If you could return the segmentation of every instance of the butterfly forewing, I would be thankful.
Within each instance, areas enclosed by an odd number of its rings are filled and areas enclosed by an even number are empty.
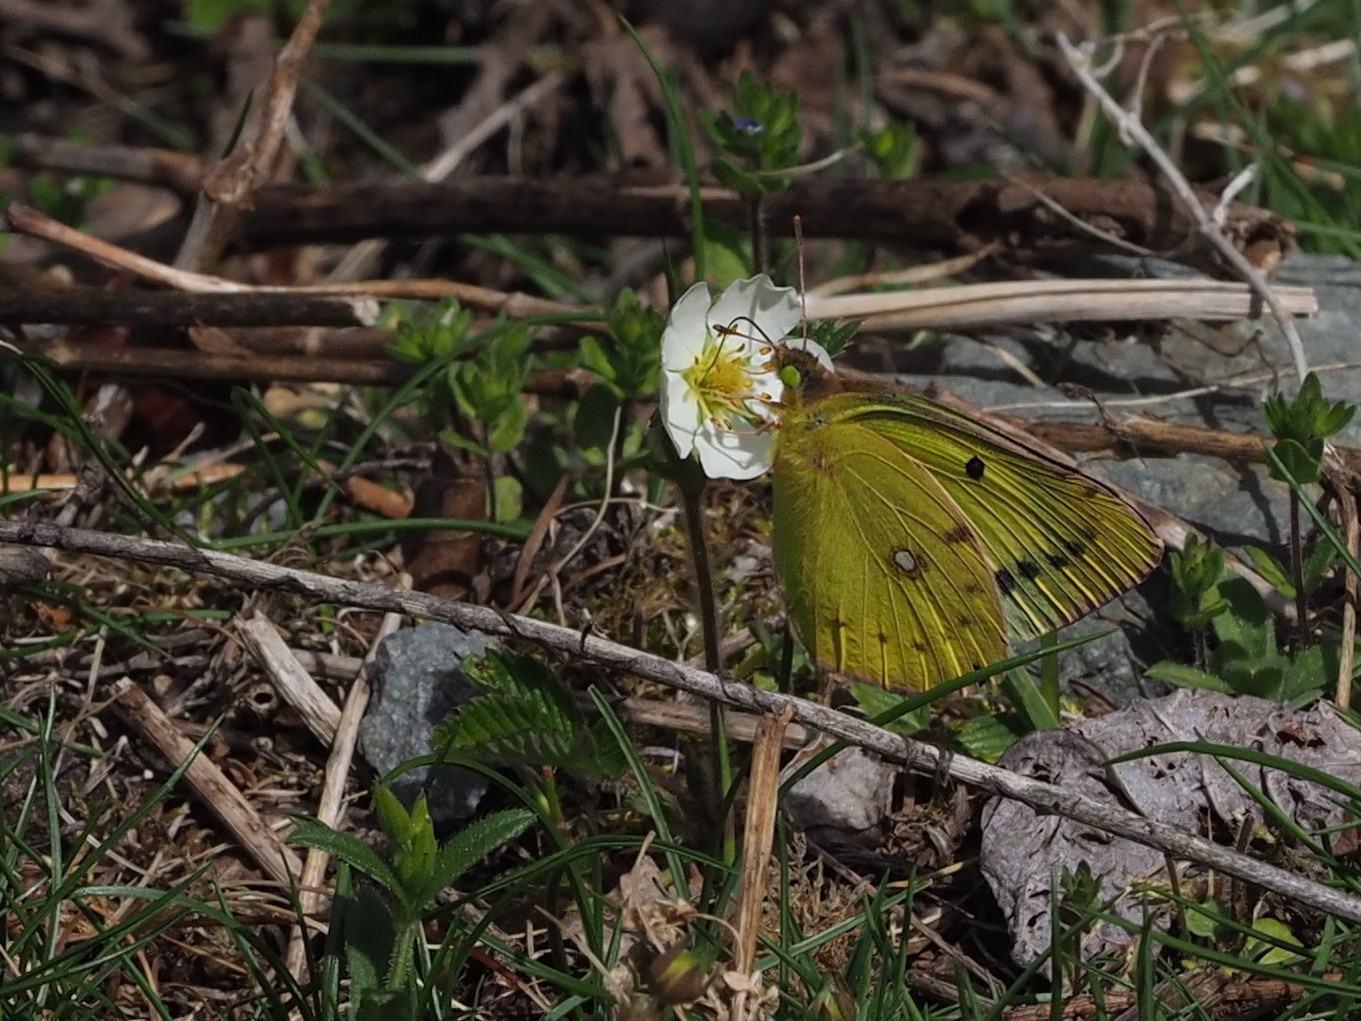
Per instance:
[[[847,420],[912,454],[948,494],[974,528],[986,549],[1012,635],[1031,638],[1068,624],[1141,581],[1157,565],[1163,548],[1155,533],[1132,508],[1100,482],[977,421],[905,391],[887,390],[873,394],[849,393],[827,397]]]
[[[785,407],[776,439],[774,534],[775,562],[795,624],[813,659],[832,669],[858,675],[889,687],[924,689],[995,661],[1005,653],[1002,604],[989,553],[963,510],[906,445],[858,420],[833,398]]]

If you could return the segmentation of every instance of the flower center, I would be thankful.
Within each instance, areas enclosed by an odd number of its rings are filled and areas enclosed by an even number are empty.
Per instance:
[[[759,424],[760,417],[748,407],[748,400],[762,396],[753,392],[752,357],[745,344],[733,344],[726,338],[719,340],[710,333],[701,352],[682,374],[699,403],[701,415],[726,428],[731,428],[737,423]]]

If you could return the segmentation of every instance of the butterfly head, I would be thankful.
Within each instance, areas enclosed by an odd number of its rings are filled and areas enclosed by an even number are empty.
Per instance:
[[[841,391],[844,387],[836,372],[811,349],[782,344],[774,348],[773,361],[785,389],[782,403],[791,404],[814,400]]]

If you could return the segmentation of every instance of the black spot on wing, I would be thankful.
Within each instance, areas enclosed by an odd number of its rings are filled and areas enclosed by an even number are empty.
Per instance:
[[[1081,559],[1085,557],[1089,549],[1085,543],[1070,539],[1063,539],[1063,547],[1067,554],[1076,559]]]
[[[1022,560],[1017,562],[1016,567],[1018,572],[1022,578],[1028,581],[1033,581],[1041,575],[1042,571],[1039,565],[1031,560]]]
[[[974,542],[976,538],[974,533],[968,525],[961,523],[952,528],[942,536],[945,542],[952,544],[965,544]]]
[[[993,573],[996,580],[998,587],[1003,597],[1009,596],[1016,589],[1016,582],[1015,578],[1009,570],[1005,568],[1000,568]]]
[[[976,481],[981,480],[985,472],[985,464],[983,460],[976,455],[969,458],[965,465],[965,472],[969,478]]]

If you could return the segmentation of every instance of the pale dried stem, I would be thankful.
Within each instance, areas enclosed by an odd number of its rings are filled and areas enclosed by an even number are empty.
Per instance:
[[[767,880],[777,812],[780,781],[780,759],[786,730],[792,719],[792,707],[786,706],[775,714],[763,718],[757,727],[748,786],[748,799],[742,846],[741,883],[736,922],[733,970],[748,980],[734,997],[733,1017],[741,1021],[748,1016],[749,993],[760,986],[759,976],[754,974],[758,944],[765,904]],[[754,1011],[758,1004],[752,1003],[749,1008]]]
[[[390,612],[384,616],[361,669],[352,682],[341,712],[324,773],[323,786],[316,813],[317,822],[336,828],[341,820],[345,789],[357,744],[359,728],[370,699],[372,663],[380,642],[400,628],[404,619],[403,614]],[[310,919],[320,914],[325,900],[321,890],[330,858],[327,852],[318,848],[309,848],[302,872],[300,906],[303,918]],[[306,978],[305,930],[299,924],[291,936],[286,960],[289,971],[301,982]],[[399,580],[407,588],[410,584],[410,576],[402,575]]]
[[[307,729],[325,746],[331,746],[340,723],[341,711],[298,661],[267,616],[258,611],[252,619],[237,621],[236,631],[283,699],[296,710]]]
[[[814,320],[860,319],[868,330],[958,329],[1009,323],[1148,320],[1190,318],[1208,321],[1236,321],[1260,314],[1262,301],[1251,287],[1236,282],[1204,280],[1158,280],[1080,279],[999,282],[901,292],[826,296],[807,295],[807,316]],[[1319,311],[1316,296],[1309,287],[1279,287],[1279,306],[1286,315],[1309,316]]]

